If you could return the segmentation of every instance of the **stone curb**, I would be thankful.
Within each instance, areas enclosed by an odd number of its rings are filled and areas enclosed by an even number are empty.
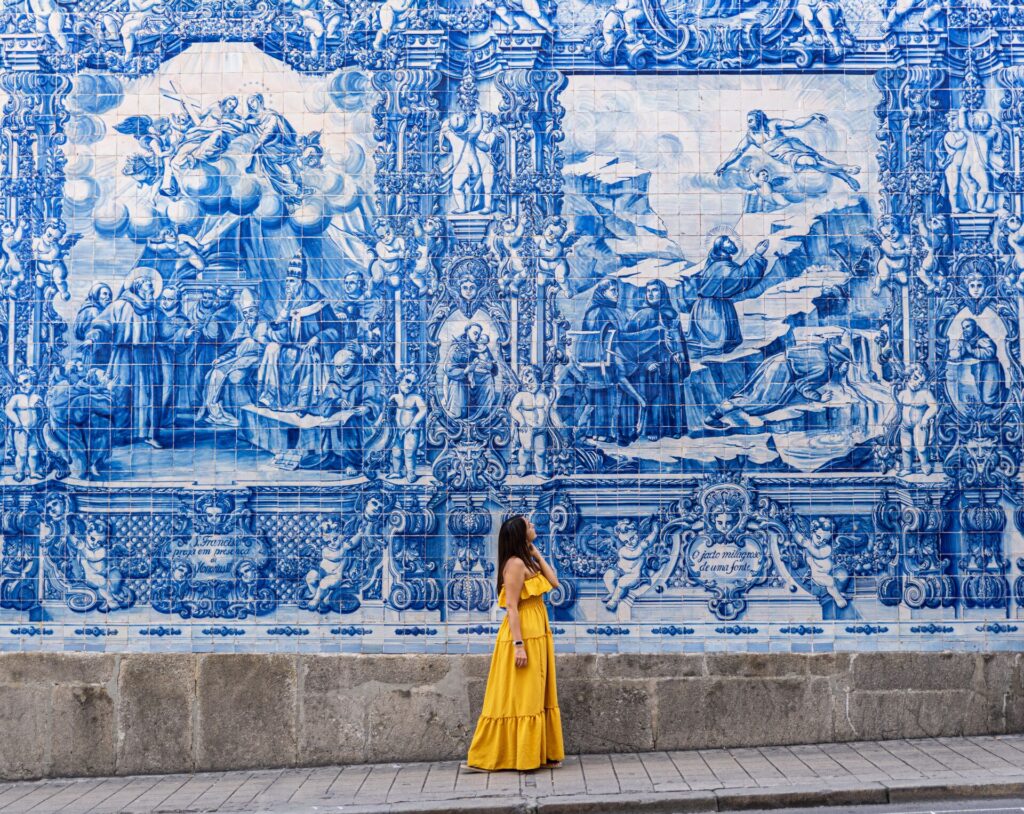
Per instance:
[[[1011,797],[1024,796],[1024,781],[1012,781],[981,782],[971,781],[960,783],[943,780],[931,781],[890,781],[886,784],[890,803],[918,801],[928,801],[953,797],[962,799]]]
[[[694,812],[717,811],[715,793],[706,791],[692,792],[681,792],[643,793],[634,796],[621,794],[611,795],[584,795],[546,798],[538,801],[531,810],[531,814],[612,814],[620,814],[627,810],[632,814],[690,814]]]
[[[986,783],[972,781],[959,783],[951,779],[876,782],[834,782],[827,786],[815,785],[780,786],[767,788],[736,788],[708,791],[602,795],[567,795],[531,800],[520,797],[488,799],[484,798],[446,802],[440,801],[381,804],[366,806],[325,806],[342,814],[516,814],[620,814],[626,809],[632,814],[695,814],[699,812],[724,812],[749,810],[905,803],[935,800],[944,798],[979,799],[1024,796],[1024,780]],[[311,811],[311,806],[293,808],[293,814]]]
[[[718,811],[739,811],[744,810],[884,804],[889,803],[887,788],[878,782],[834,782],[826,786],[816,785],[796,785],[772,788],[720,789],[715,791]]]

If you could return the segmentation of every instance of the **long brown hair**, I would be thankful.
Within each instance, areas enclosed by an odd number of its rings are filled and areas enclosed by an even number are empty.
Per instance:
[[[528,568],[536,568],[529,550],[529,542],[527,538],[527,519],[522,515],[515,515],[504,522],[499,530],[498,541],[498,557],[497,590],[500,594],[503,586],[503,573],[508,560],[513,557],[518,557],[525,563]]]

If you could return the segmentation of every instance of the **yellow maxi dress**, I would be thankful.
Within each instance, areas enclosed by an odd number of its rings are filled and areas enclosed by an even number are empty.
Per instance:
[[[564,759],[564,748],[556,685],[553,639],[543,595],[553,587],[539,572],[526,580],[520,596],[519,609],[522,636],[528,659],[527,667],[515,667],[513,641],[507,616],[502,622],[492,658],[482,711],[467,758],[468,765],[487,770],[513,769],[523,771],[535,769],[546,763]],[[499,607],[507,607],[504,587],[498,598]]]

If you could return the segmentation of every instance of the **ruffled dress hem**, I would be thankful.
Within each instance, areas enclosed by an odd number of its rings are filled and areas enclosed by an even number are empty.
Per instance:
[[[487,745],[486,751],[492,755],[496,754],[505,760],[487,760],[485,755],[476,755],[471,747],[466,764],[472,767],[488,771],[508,770],[527,771],[564,759],[560,711],[557,706],[547,708],[542,712],[532,715],[497,718],[482,716],[479,720],[475,739]],[[514,761],[507,760],[514,756]]]

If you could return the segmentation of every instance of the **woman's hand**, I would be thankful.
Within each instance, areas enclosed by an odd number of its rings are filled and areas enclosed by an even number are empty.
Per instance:
[[[526,667],[528,662],[528,658],[526,650],[524,646],[516,646],[514,650],[514,656],[515,666],[518,668]]]

